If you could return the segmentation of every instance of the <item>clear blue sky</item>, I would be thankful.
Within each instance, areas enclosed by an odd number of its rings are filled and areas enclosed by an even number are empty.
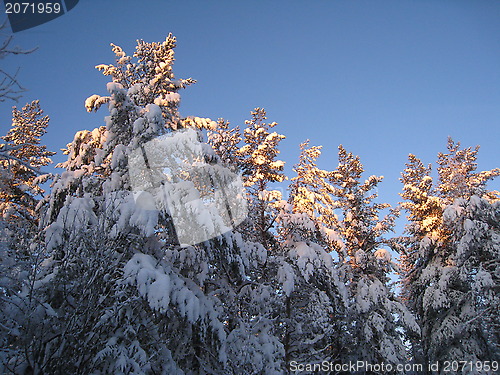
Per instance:
[[[381,199],[395,204],[401,187],[398,180],[408,153],[415,153],[426,162],[434,162],[437,152],[445,150],[447,137],[451,136],[466,146],[481,145],[479,168],[483,170],[500,166],[500,2],[496,0],[332,1],[179,1],[83,0],[67,14],[42,26],[15,34],[15,44],[25,48],[39,47],[32,55],[10,57],[0,62],[5,70],[12,72],[17,66],[21,67],[20,80],[28,90],[18,105],[38,98],[51,122],[45,141],[52,150],[58,150],[70,142],[76,131],[101,126],[107,112],[104,108],[95,114],[85,113],[84,99],[93,94],[105,94],[106,78],[93,68],[97,64],[115,62],[108,43],[120,45],[131,55],[137,39],[161,42],[170,31],[178,38],[175,72],[179,78],[194,77],[199,83],[183,91],[181,110],[182,115],[229,119],[233,125],[242,125],[252,108],[259,106],[267,109],[270,120],[278,122],[276,130],[288,136],[282,143],[282,159],[287,162],[288,172],[297,161],[299,143],[309,137],[312,144],[325,146],[319,166],[328,169],[335,169],[338,143],[359,155],[369,174],[384,175],[386,179],[380,189]],[[11,102],[0,105],[1,134],[5,134],[10,124]],[[65,157],[59,152],[54,160],[62,161]],[[498,189],[498,182],[490,187]]]

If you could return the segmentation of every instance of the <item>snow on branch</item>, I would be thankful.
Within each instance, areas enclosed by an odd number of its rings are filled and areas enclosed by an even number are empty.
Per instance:
[[[0,144],[0,160],[10,160],[18,162],[20,164],[31,171],[37,174],[42,174],[42,173],[39,168],[36,168],[32,166],[28,163],[10,154],[11,151],[17,150],[22,148],[28,146],[27,144],[21,144],[13,146],[4,144]]]

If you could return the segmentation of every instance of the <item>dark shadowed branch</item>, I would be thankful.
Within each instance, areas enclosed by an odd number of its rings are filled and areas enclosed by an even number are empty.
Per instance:
[[[19,82],[17,78],[18,77],[19,69],[17,69],[15,73],[10,73],[1,68],[0,69],[0,103],[9,100],[18,101],[25,89]],[[34,52],[36,48],[29,50],[24,50],[16,46],[12,46],[13,36],[7,33],[5,29],[7,28],[7,19],[0,24],[0,35],[3,39],[0,43],[0,60],[10,55],[28,54]]]

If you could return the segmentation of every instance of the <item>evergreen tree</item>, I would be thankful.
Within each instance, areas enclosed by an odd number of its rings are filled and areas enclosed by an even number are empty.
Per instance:
[[[388,232],[392,231],[397,213],[393,209],[383,218],[378,217],[382,210],[389,208],[388,204],[374,202],[378,194],[373,191],[384,177],[371,176],[365,181],[361,180],[364,169],[358,157],[339,146],[339,165],[329,176],[329,181],[333,189],[332,194],[335,200],[335,208],[340,210],[342,217],[338,222],[337,230],[344,244],[345,256],[343,269],[345,281],[348,285],[350,302],[350,322],[351,349],[348,355],[353,361],[362,360],[371,363],[382,363],[398,364],[406,361],[406,352],[400,332],[404,329],[418,334],[419,329],[413,317],[390,289],[388,274],[392,268],[391,255],[385,247],[391,245],[391,241],[386,237]]]
[[[239,128],[229,128],[229,122],[219,118],[216,128],[208,132],[208,142],[212,147],[222,163],[231,168],[241,168],[241,163],[239,151],[239,145],[242,139]]]
[[[280,201],[274,204],[278,206],[277,235],[280,242],[279,251],[267,261],[268,278],[273,281],[281,299],[278,310],[280,319],[279,330],[282,339],[287,366],[292,361],[299,363],[318,363],[325,361],[340,363],[345,352],[346,319],[347,291],[342,282],[333,259],[325,247],[314,241],[317,231],[314,219],[309,217],[306,212],[302,212],[286,201]]]
[[[291,179],[290,189],[290,193],[288,201],[292,206],[294,212],[306,214],[315,226],[315,231],[310,231],[314,236],[317,241],[324,242],[325,236],[328,231],[326,227],[332,227],[333,222],[336,222],[336,217],[333,211],[334,202],[330,193],[332,190],[327,180],[329,172],[318,168],[316,162],[321,153],[321,146],[313,146],[309,147],[309,139],[300,145],[301,151],[298,164],[294,166],[293,170],[297,175]],[[330,240],[326,242],[330,245]]]
[[[174,39],[170,35],[164,43],[138,43],[134,58],[127,56],[118,46],[112,46],[118,58],[116,65],[98,66],[114,80],[107,85],[109,97],[93,96],[85,101],[88,111],[107,103],[111,115],[105,118],[107,127],[78,133],[67,149],[68,161],[59,165],[66,170],[54,180],[51,194],[44,202],[44,230],[46,250],[51,256],[44,269],[37,286],[47,305],[56,312],[54,340],[45,346],[46,357],[37,365],[51,372],[61,371],[60,364],[65,363],[65,373],[114,373],[223,374],[238,373],[238,367],[245,359],[240,352],[229,349],[228,345],[244,347],[248,355],[262,354],[262,363],[248,363],[248,374],[278,374],[282,367],[279,357],[283,345],[272,335],[271,313],[267,326],[254,317],[265,318],[266,294],[272,297],[271,287],[259,284],[257,270],[266,262],[267,254],[262,246],[243,241],[239,234],[231,232],[221,208],[214,205],[212,199],[222,185],[227,187],[230,174],[213,162],[216,158],[212,149],[201,141],[200,129],[214,130],[217,124],[207,119],[193,117],[181,118],[178,112],[179,98],[178,91],[193,80],[175,80],[172,71]],[[222,233],[213,238],[206,236],[202,243],[181,244],[181,239],[189,235],[189,227],[204,233]],[[241,311],[250,292],[258,312]],[[184,215],[176,216],[176,210],[184,211]],[[234,194],[230,186],[227,195]]]
[[[109,111],[103,127],[78,132],[64,152],[68,160],[57,165],[63,173],[38,178],[39,168],[48,165],[52,154],[40,142],[49,122],[36,100],[20,110],[14,108],[12,127],[0,148],[0,345],[0,373],[153,374],[277,375],[290,372],[290,363],[342,363],[364,361],[371,364],[440,363],[440,373],[444,373],[443,361],[468,361],[464,373],[491,373],[486,367],[478,368],[478,363],[500,359],[500,195],[487,189],[487,183],[500,174],[500,169],[476,172],[478,147],[462,149],[449,138],[447,152],[438,154],[437,181],[433,181],[431,168],[412,154],[400,179],[404,183],[401,207],[409,213],[405,236],[389,238],[399,211],[377,201],[376,191],[383,177],[363,179],[364,169],[358,157],[339,146],[339,163],[334,171],[323,170],[316,165],[322,148],[303,143],[287,201],[271,185],[284,180],[283,161],[278,160],[280,141],[285,137],[272,130],[277,123],[267,123],[266,111],[256,107],[242,134],[223,120],[180,116],[180,90],[196,81],[176,78],[173,73],[175,38],[170,34],[162,44],[139,41],[132,57],[112,44],[117,63],[96,67],[112,80],[107,85],[108,96],[93,95],[84,102],[88,112],[106,105]],[[390,275],[395,270],[401,272],[403,304],[393,293]],[[40,201],[39,182],[52,176],[51,193]],[[401,265],[392,262],[390,249],[401,253]]]
[[[453,358],[466,357],[473,361],[488,361],[500,359],[500,338],[499,321],[500,295],[499,291],[500,249],[499,201],[493,202],[474,195],[467,199],[461,198],[455,199],[453,204],[446,206],[443,215],[443,224],[450,234],[448,245],[453,251],[452,260],[442,270],[435,273],[442,286],[436,288],[433,284],[423,296],[431,307],[426,311],[429,315],[435,306],[441,304],[451,307],[446,316],[437,318],[440,325],[434,325],[436,331],[431,334],[435,340],[429,347],[430,356],[447,356]],[[429,301],[436,296],[436,290],[441,288],[449,289],[443,292],[444,298],[436,304]],[[483,369],[484,374],[490,372]]]
[[[44,116],[38,100],[26,104],[20,111],[14,106],[12,114],[12,126],[8,133],[0,138],[7,143],[2,146],[7,152],[6,157],[0,161],[4,176],[2,180],[3,188],[0,192],[0,210],[2,214],[11,218],[9,221],[18,220],[22,222],[21,228],[27,224],[36,226],[35,208],[39,197],[43,191],[35,181],[38,169],[51,163],[50,157],[56,153],[47,150],[46,146],[41,144],[41,137],[46,133],[46,129],[49,123],[49,116]]]
[[[281,223],[279,232],[286,244],[315,241],[338,255],[338,263],[334,265],[331,255],[327,255],[331,263],[326,269],[331,269],[342,282],[346,283],[348,289],[338,288],[338,296],[344,296],[345,302],[329,294],[333,320],[328,327],[336,329],[337,335],[331,338],[331,348],[336,348],[337,358],[366,361],[372,363],[399,363],[405,359],[405,350],[400,331],[402,327],[418,333],[418,326],[409,312],[395,297],[388,287],[388,273],[393,267],[388,250],[379,247],[393,245],[386,235],[393,228],[396,212],[390,212],[385,218],[379,219],[379,212],[389,205],[374,203],[377,194],[371,193],[381,179],[373,176],[363,183],[361,177],[364,170],[358,158],[339,146],[339,165],[333,173],[319,169],[315,163],[321,151],[319,147],[309,147],[306,141],[301,146],[302,151],[299,163],[294,169],[298,175],[292,179],[288,214],[278,218]],[[309,283],[315,291],[326,289],[320,284],[316,284],[314,278]],[[317,266],[311,268],[315,274],[323,268]],[[298,290],[307,290],[307,284],[299,286]],[[313,305],[320,311],[319,307],[310,301],[308,305]],[[331,286],[337,285],[330,279]]]
[[[15,372],[20,366],[28,371],[33,358],[43,355],[37,346],[39,342],[35,337],[46,334],[45,340],[50,337],[51,329],[47,323],[50,312],[40,300],[36,299],[33,293],[44,257],[43,250],[40,246],[37,230],[38,218],[36,208],[39,198],[43,191],[38,185],[39,168],[49,164],[54,153],[47,151],[46,146],[41,144],[41,138],[46,131],[49,121],[48,116],[44,116],[38,101],[33,101],[19,110],[14,106],[12,120],[12,129],[2,138],[6,143],[2,145],[3,154],[0,163],[0,272],[2,276],[0,283],[1,296],[0,307],[2,312],[0,322],[0,342],[3,349],[0,355],[0,372]]]
[[[14,283],[12,287],[2,286],[5,290],[9,289],[13,293],[19,292],[22,287],[23,283],[29,283],[29,279],[40,261],[39,256],[30,246],[37,233],[38,217],[36,206],[44,190],[38,185],[40,178],[36,177],[40,174],[39,168],[50,164],[53,152],[47,151],[46,146],[41,144],[41,138],[46,131],[49,121],[49,116],[44,116],[38,101],[27,104],[20,110],[14,107],[12,114],[12,127],[6,135],[1,137],[6,143],[1,146],[5,153],[0,160],[0,221],[2,222],[1,239],[5,245],[1,254],[2,265],[2,273]]]
[[[450,136],[447,146],[448,153],[439,153],[437,162],[438,166],[439,185],[437,187],[438,195],[444,199],[446,203],[452,203],[455,198],[468,198],[475,195],[492,200],[499,199],[498,192],[494,191],[488,191],[485,184],[490,180],[500,175],[500,167],[489,171],[476,172],[477,166],[476,162],[479,146],[474,149],[470,147],[464,149],[460,149],[460,142],[455,143]]]
[[[278,197],[278,192],[268,190],[270,184],[274,182],[282,182],[285,178],[283,172],[284,162],[276,159],[279,153],[278,145],[280,141],[286,137],[270,130],[278,124],[276,122],[266,123],[267,119],[265,109],[257,108],[251,113],[252,119],[246,121],[243,140],[245,145],[238,150],[241,157],[241,167],[244,186],[248,188],[249,216],[250,221],[246,230],[247,238],[263,243],[266,248],[273,244],[272,236],[269,231],[273,224],[276,214],[270,212],[271,202],[276,201]]]
[[[402,241],[406,250],[402,259],[404,281],[403,295],[411,309],[415,312],[422,330],[422,339],[413,343],[414,356],[419,362],[492,360],[498,357],[498,337],[492,322],[496,317],[493,309],[498,300],[497,290],[498,280],[493,277],[498,260],[497,226],[495,222],[495,193],[486,190],[486,182],[500,173],[499,169],[477,173],[476,159],[478,148],[460,150],[460,144],[448,139],[448,152],[438,154],[438,184],[433,184],[430,167],[425,167],[419,159],[411,155],[401,179],[404,185],[402,196],[406,201],[401,204],[408,212],[409,223]]]

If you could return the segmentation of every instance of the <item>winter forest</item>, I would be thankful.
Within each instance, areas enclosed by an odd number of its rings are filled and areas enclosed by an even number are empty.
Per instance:
[[[0,374],[256,374],[496,374],[500,357],[500,193],[488,190],[488,182],[500,174],[500,168],[480,172],[476,160],[480,147],[465,147],[451,137],[430,166],[411,153],[401,176],[400,204],[391,206],[376,197],[382,176],[370,175],[357,155],[339,144],[337,160],[330,160],[328,171],[318,167],[323,147],[305,140],[296,151],[300,159],[286,177],[279,143],[287,136],[262,108],[253,108],[244,124],[235,125],[222,118],[212,119],[180,115],[180,93],[196,81],[173,76],[175,37],[170,35],[161,43],[139,41],[132,56],[112,43],[116,62],[95,67],[110,80],[105,87],[94,89],[107,95],[88,94],[85,110],[103,112],[104,126],[77,132],[64,151],[67,160],[57,165],[58,173],[45,173],[54,153],[44,145],[43,135],[52,130],[39,100],[12,109],[12,125],[0,141]],[[14,88],[4,82],[0,92],[3,101]],[[395,232],[396,220],[405,220],[404,233]]]

